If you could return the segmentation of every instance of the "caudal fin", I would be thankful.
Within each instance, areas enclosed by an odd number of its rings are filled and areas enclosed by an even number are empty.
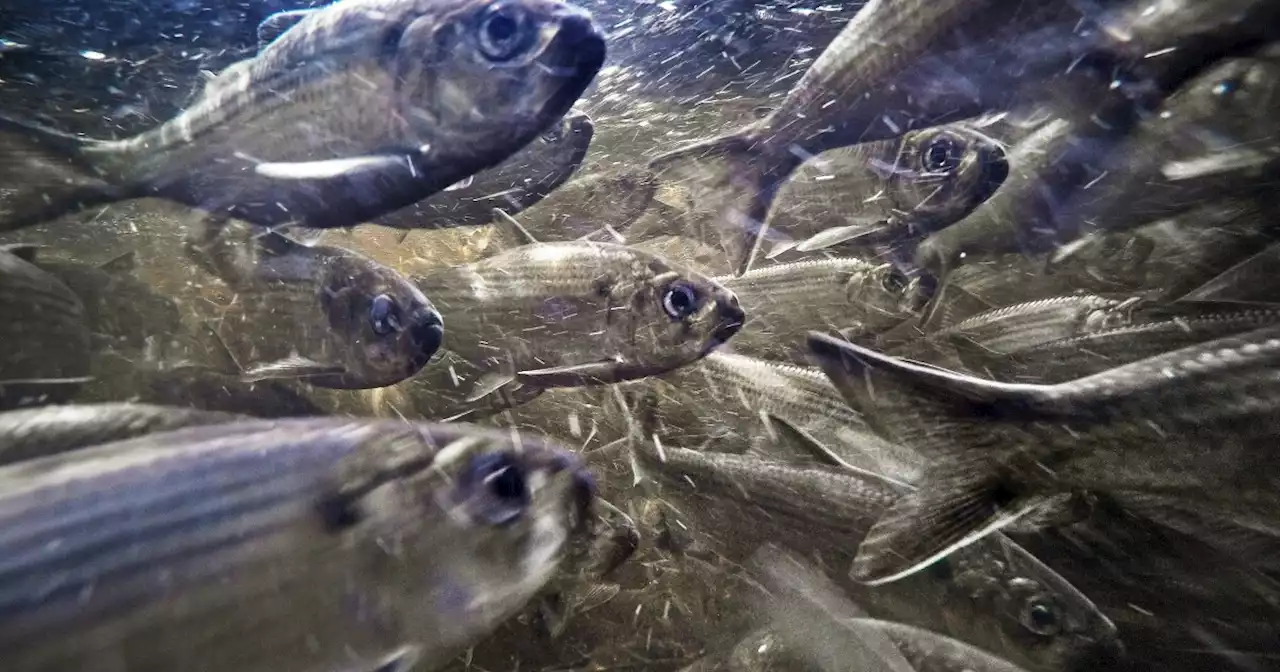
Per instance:
[[[769,152],[742,134],[721,137],[680,148],[653,159],[648,167],[660,181],[679,184],[687,197],[685,216],[690,226],[681,235],[720,245],[727,257],[726,270],[740,275],[749,269],[768,233],[766,217],[779,187],[803,160],[790,153]]]
[[[89,161],[84,157],[82,149],[92,141],[31,124],[0,116],[0,231],[14,230],[41,223],[84,208],[125,198],[124,191],[96,175]]]

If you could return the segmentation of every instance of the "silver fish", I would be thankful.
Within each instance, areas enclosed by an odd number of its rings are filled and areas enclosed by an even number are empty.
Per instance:
[[[884,437],[910,445],[932,459],[917,490],[892,507],[862,542],[853,569],[857,578],[881,584],[907,576],[1031,512],[1048,497],[1080,491],[1103,494],[1131,511],[1236,554],[1254,542],[1272,547],[1280,533],[1277,476],[1269,455],[1276,415],[1274,371],[1280,346],[1280,327],[1271,326],[1178,349],[1064,383],[1048,385],[1001,383],[897,359],[817,333],[810,336],[810,348],[835,385]],[[911,403],[876,404],[889,390],[893,399],[910,398]]]
[[[0,470],[0,514],[6,570],[0,584],[0,651],[13,672],[202,670],[368,672],[439,666],[523,606],[552,576],[590,514],[592,483],[573,456],[540,441],[458,425],[442,426],[334,419],[258,421],[183,429],[11,465]]]
[[[575,109],[530,143],[497,166],[482,172],[415,204],[374,220],[376,224],[403,229],[429,229],[488,224],[493,218],[493,207],[501,208],[509,214],[516,214],[537,203],[553,192],[570,178],[582,163],[592,140],[594,129],[591,117]]]
[[[205,411],[179,407],[131,403],[105,403],[44,406],[40,408],[9,411],[0,414],[0,465],[8,464],[158,432],[196,425],[219,424],[243,418],[234,414]]]
[[[343,0],[306,13],[256,56],[232,66],[205,87],[204,95],[192,106],[154,130],[117,142],[90,140],[9,119],[0,120],[0,130],[9,132],[3,151],[6,181],[18,190],[1,204],[0,229],[15,229],[96,204],[146,196],[170,199],[212,214],[270,227],[288,224],[325,228],[352,226],[405,207],[499,163],[538,137],[567,113],[599,69],[605,55],[604,39],[586,11],[554,0]]]
[[[733,339],[732,348],[741,354],[807,364],[804,337],[811,330],[852,328],[864,333],[877,334],[913,316],[914,284],[890,264],[877,264],[853,258],[834,259],[803,261],[757,268],[739,276],[718,277],[718,281],[737,295],[748,316],[744,329]]]
[[[0,248],[0,338],[4,351],[0,356],[0,410],[69,399],[88,377],[91,331],[84,314],[84,305],[71,289],[55,277],[13,253]]]
[[[225,355],[218,370],[247,382],[278,379],[299,380],[318,387],[345,389],[375,388],[395,384],[417,373],[432,357],[443,342],[443,320],[429,299],[403,275],[356,253],[335,247],[297,245],[278,235],[270,235],[270,248],[251,241],[246,251],[253,257],[236,262],[235,272],[223,276],[235,293],[216,321],[207,325]]]
[[[523,213],[519,221],[538,239],[549,242],[573,240],[585,237],[605,242],[624,242],[612,238],[607,229],[623,234],[649,208],[654,195],[655,179],[642,167],[577,176],[563,185],[538,204]],[[510,240],[509,245],[521,244],[521,240]]]
[[[419,414],[438,418],[452,396],[455,404],[489,403],[502,392],[533,393],[540,389],[612,383],[662,373],[695,361],[737,333],[745,317],[734,294],[709,278],[683,269],[655,256],[617,244],[580,241],[523,245],[470,264],[418,273],[412,279],[450,318],[450,338],[444,357],[407,385]]]
[[[863,475],[816,466],[785,464],[753,456],[704,452],[637,442],[634,451],[643,474],[656,480],[659,496],[676,509],[678,524],[736,563],[751,557],[762,544],[774,544],[808,558],[819,559],[822,571],[872,616],[900,621],[942,632],[987,649],[1034,670],[1090,669],[1071,666],[1114,659],[1120,653],[1114,626],[1088,598],[1017,545],[1000,536],[990,537],[920,574],[891,585],[870,587],[849,579],[848,568],[858,542],[907,490]]]

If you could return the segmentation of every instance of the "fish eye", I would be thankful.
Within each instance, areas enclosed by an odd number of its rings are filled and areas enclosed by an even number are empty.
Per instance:
[[[531,46],[536,32],[531,25],[523,9],[517,5],[500,3],[490,7],[480,20],[477,37],[480,50],[485,57],[494,62],[503,62],[512,60]]]
[[[960,165],[963,146],[956,138],[945,134],[940,134],[931,139],[921,155],[921,166],[928,173],[939,173],[951,171]]]
[[[887,291],[895,294],[903,292],[908,286],[910,282],[906,275],[896,268],[891,268],[884,275],[882,279],[882,286]]]
[[[472,458],[461,478],[461,485],[465,490],[468,500],[475,508],[474,513],[489,525],[505,525],[521,517],[530,504],[530,494],[524,469],[509,452],[476,456]]]
[[[1021,616],[1022,625],[1032,632],[1039,635],[1050,636],[1057,634],[1061,628],[1058,607],[1052,601],[1043,597],[1032,597],[1025,603]]]
[[[369,317],[372,330],[379,336],[384,336],[402,330],[402,320],[400,308],[396,302],[389,296],[385,294],[379,294],[372,302]]]
[[[698,292],[693,286],[684,282],[677,282],[670,285],[663,296],[663,308],[672,320],[682,319],[691,316],[698,308]]]

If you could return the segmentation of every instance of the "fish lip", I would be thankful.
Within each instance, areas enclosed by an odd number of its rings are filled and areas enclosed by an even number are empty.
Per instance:
[[[410,331],[410,337],[417,349],[416,365],[419,360],[422,367],[433,358],[443,344],[444,336],[444,326],[442,316],[436,310],[423,308],[416,311]]]
[[[595,478],[587,468],[583,460],[575,454],[562,449],[553,448],[547,466],[551,472],[556,474],[568,472],[571,481],[570,485],[576,519],[575,532],[595,536],[595,500],[598,490]]]
[[[559,24],[555,35],[535,60],[536,64],[550,76],[567,80],[548,101],[548,106],[561,116],[569,111],[602,67],[607,53],[607,48],[603,33],[587,11],[575,7],[567,6],[554,15]]]
[[[735,294],[729,292],[717,302],[717,311],[720,319],[712,332],[707,352],[725,343],[741,330],[746,320],[746,313],[741,307]]]

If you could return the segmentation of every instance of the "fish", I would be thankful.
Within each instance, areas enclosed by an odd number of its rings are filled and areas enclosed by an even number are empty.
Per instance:
[[[223,358],[211,364],[215,371],[239,377],[240,381],[293,380],[324,388],[363,389],[390,386],[418,373],[434,355],[444,340],[443,318],[431,302],[406,276],[356,253],[337,247],[318,245],[306,247],[277,234],[251,240],[248,248],[237,248],[244,255],[222,279],[234,293],[228,305],[221,306],[216,321],[203,323],[197,336]]]
[[[85,317],[85,305],[66,284],[22,258],[27,253],[19,250],[17,254],[0,248],[0,340],[4,345],[4,353],[0,357],[0,410],[66,401],[89,376],[91,329]]]
[[[512,216],[539,202],[572,177],[583,161],[593,137],[594,126],[589,115],[573,108],[564,118],[496,167],[480,172],[450,188],[400,210],[374,220],[375,224],[401,229],[429,229],[484,225],[492,221],[492,208],[499,207]]]
[[[648,164],[655,175],[680,174],[692,160],[714,176],[706,178],[711,194],[700,197],[738,273],[748,269],[757,250],[768,211],[781,183],[809,158],[838,147],[897,138],[914,129],[954,122],[1013,107],[1025,84],[1059,83],[1073,62],[1099,45],[1099,37],[1077,27],[1088,17],[1075,7],[1053,2],[1021,8],[991,0],[948,0],[940,3],[917,0],[878,0],[865,4],[770,114],[735,133],[679,147],[656,157]]]
[[[73,291],[83,304],[85,318],[91,330],[94,349],[121,348],[141,352],[149,337],[167,337],[179,332],[181,327],[181,316],[177,305],[172,298],[157,294],[149,285],[135,278],[136,254],[131,250],[99,264],[90,264],[49,254],[47,249],[34,246],[11,246],[7,250],[21,255],[36,266],[57,278]]]
[[[1129,229],[1201,208],[1208,200],[1251,199],[1274,180],[1280,149],[1271,136],[1271,120],[1280,102],[1277,51],[1265,50],[1252,57],[1225,59],[1185,83],[1121,138],[1112,132],[1099,140],[1082,144],[1078,128],[1091,126],[1060,118],[1047,129],[1043,148],[1034,143],[1010,158],[1016,172],[1021,170],[1023,178],[995,196],[965,220],[928,238],[916,252],[918,266],[938,271],[976,253],[1044,248],[1046,240],[1063,244],[1091,232]],[[1041,160],[1029,156],[1026,169],[1018,165],[1021,156],[1037,151]],[[1055,167],[1046,171],[1046,160]]]
[[[808,260],[755,268],[739,276],[722,276],[715,279],[735,293],[749,317],[731,345],[736,353],[808,365],[805,337],[809,331],[831,328],[852,329],[871,334],[886,330],[913,316],[917,284],[889,263],[874,263],[855,258],[832,258],[821,260]]]
[[[438,418],[439,409],[458,404],[509,405],[500,397],[513,391],[527,396],[545,388],[608,384],[663,373],[697,360],[735,335],[746,317],[735,295],[715,281],[653,255],[616,244],[580,241],[523,244],[470,264],[412,272],[413,282],[450,316],[450,340],[444,357],[408,383],[418,414]]]
[[[126,403],[56,405],[0,412],[0,466],[187,426],[217,424],[241,420],[243,416],[227,413],[205,411],[175,406]]]
[[[380,672],[440,666],[525,605],[569,558],[569,548],[588,535],[594,485],[574,455],[527,435],[520,438],[466,426],[326,418],[247,421],[174,430],[9,465],[0,470],[0,518],[5,521],[0,541],[9,565],[0,589],[0,650],[10,670],[141,670],[212,669]]]
[[[220,220],[230,218],[269,228],[289,225],[323,229],[354,226],[401,209],[504,161],[564,118],[598,71],[607,51],[601,32],[586,11],[555,0],[344,0],[292,16],[296,21],[259,53],[228,68],[207,85],[198,101],[159,127],[122,140],[87,139],[7,117],[0,119],[4,180],[15,192],[0,204],[0,230],[10,230],[46,221],[90,206],[146,196],[172,200],[208,214],[189,234],[197,245],[217,236]]]
[[[138,359],[115,352],[94,353],[91,361],[90,374],[93,378],[78,390],[72,400],[83,405],[125,401],[188,407],[193,409],[268,418],[301,417],[329,414],[330,409],[289,381],[279,380],[243,381],[237,376],[221,374],[198,365],[171,364],[161,359]]]
[[[1032,512],[1050,497],[1082,492],[1113,499],[1124,510],[1195,537],[1230,554],[1245,554],[1255,545],[1275,547],[1277,476],[1267,453],[1275,414],[1270,387],[1280,343],[1280,327],[1271,325],[1151,356],[1095,374],[1056,384],[1004,383],[902,360],[816,332],[809,338],[814,357],[840,391],[887,440],[899,440],[931,459],[918,489],[895,504],[861,542],[852,572],[857,579],[879,585],[906,577]],[[886,393],[911,402],[877,406]]]
[[[607,242],[621,242],[609,236],[608,229],[623,233],[651,206],[657,182],[643,165],[575,176],[541,202],[522,213],[520,220],[528,231],[542,241],[557,242],[585,238]],[[521,239],[506,240],[508,245],[520,245]]]
[[[1196,302],[1209,301],[1222,301],[1246,304],[1275,304],[1277,295],[1274,291],[1274,282],[1267,272],[1280,258],[1280,246],[1272,244],[1234,265],[1181,297],[1180,300]]]
[[[770,240],[795,242],[803,252],[822,249],[851,239],[864,246],[874,242],[893,243],[942,228],[959,220],[992,195],[1009,173],[1001,142],[963,122],[908,132],[901,139],[872,142],[824,151],[802,165],[781,185],[765,224]],[[782,244],[775,241],[774,251]]]
[[[663,445],[734,454],[750,454],[788,461],[820,462],[906,484],[921,477],[923,462],[915,452],[881,440],[868,426],[857,411],[849,407],[820,370],[718,351],[696,363],[659,377],[638,381],[623,394],[636,400],[631,411],[647,438],[658,437]]]
[[[822,572],[873,617],[903,622],[933,630],[988,650],[1032,670],[1092,669],[1123,654],[1114,626],[1089,599],[1038,560],[1002,535],[989,536],[949,557],[926,572],[892,584],[870,587],[849,579],[848,570],[858,544],[885,511],[910,490],[865,475],[819,465],[788,464],[756,456],[706,452],[636,441],[631,447],[647,486],[666,504],[680,527],[705,540],[712,552],[736,563],[745,562],[766,543],[817,561]]]

